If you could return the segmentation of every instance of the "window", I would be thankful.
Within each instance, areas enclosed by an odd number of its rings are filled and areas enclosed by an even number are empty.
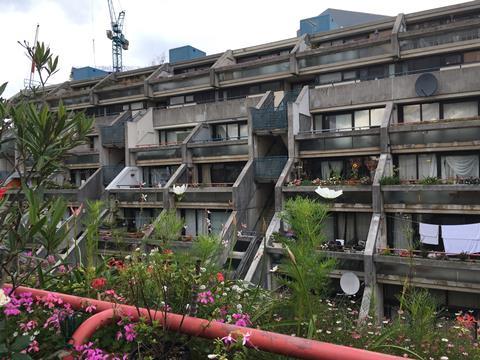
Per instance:
[[[427,177],[438,177],[437,162],[437,158],[436,154],[414,154],[412,155],[402,155],[398,156],[398,162],[399,176],[401,180],[419,180],[423,179]]]
[[[411,123],[423,121],[431,121],[440,119],[440,103],[426,103],[424,104],[420,104],[404,105],[402,108],[403,115],[401,117],[399,122],[407,123]]]
[[[217,124],[213,125],[212,129],[212,133],[213,139],[218,140],[235,140],[244,139],[248,137],[248,127],[246,123],[229,123],[225,124]]]
[[[448,119],[465,118],[474,117],[478,116],[478,101],[464,101],[466,102],[446,103],[443,106],[443,118]]]
[[[373,127],[379,127],[383,119],[385,108],[375,108],[371,109],[366,109],[358,110],[346,113],[338,113],[318,115],[314,115],[314,130],[318,132],[319,130],[328,131],[349,131],[353,129],[367,129]]]
[[[324,115],[323,124],[323,129],[331,131],[337,131],[335,130],[342,131],[351,130],[352,126],[352,116],[351,112],[346,114],[340,114]]]
[[[179,128],[181,129],[176,129],[160,130],[159,133],[159,141],[160,145],[172,145],[180,143],[190,134],[191,130],[191,128]]]

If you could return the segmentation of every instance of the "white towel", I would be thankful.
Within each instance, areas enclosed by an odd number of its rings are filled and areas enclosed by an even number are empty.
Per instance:
[[[420,223],[419,228],[420,237],[420,241],[425,244],[434,245],[438,245],[439,243],[439,225],[428,224],[424,223]]]
[[[466,225],[442,225],[441,230],[446,253],[456,254],[463,253],[480,253],[480,224],[468,224]]]
[[[442,225],[442,237],[452,239],[463,239],[480,240],[480,223],[474,223],[476,224],[456,225]]]

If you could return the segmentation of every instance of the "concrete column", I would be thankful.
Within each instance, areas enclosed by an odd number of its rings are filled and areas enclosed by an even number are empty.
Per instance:
[[[406,27],[404,14],[402,13],[401,13],[397,15],[392,31],[391,36],[392,54],[394,57],[399,58],[401,57],[401,51],[398,39],[398,33],[401,32],[405,31]]]

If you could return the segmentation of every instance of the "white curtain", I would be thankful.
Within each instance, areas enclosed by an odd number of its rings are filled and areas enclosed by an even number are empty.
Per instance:
[[[461,177],[479,177],[479,163],[478,156],[474,155],[467,155],[465,156],[446,156],[442,157],[442,178],[454,178],[458,176]]]
[[[329,179],[332,171],[336,171],[340,175],[343,169],[343,162],[341,161],[324,161],[321,163],[322,179],[325,180]]]
[[[418,172],[419,170],[418,178],[421,179],[428,177],[437,177],[437,163],[435,154],[423,154],[418,156]]]
[[[371,214],[365,213],[338,213],[338,239],[345,240],[345,245],[351,246],[356,244],[359,240],[366,241],[370,224]]]
[[[400,155],[399,158],[399,176],[401,180],[415,180],[416,178],[416,155]]]
[[[196,234],[196,227],[195,210],[185,210],[185,223],[186,229],[185,234],[195,236]]]

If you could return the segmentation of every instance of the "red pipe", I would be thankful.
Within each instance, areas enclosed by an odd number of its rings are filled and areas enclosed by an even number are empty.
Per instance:
[[[129,315],[135,321],[142,317],[151,317],[165,325],[168,330],[181,332],[188,335],[210,339],[223,338],[231,333],[234,338],[241,334],[250,333],[250,345],[267,352],[304,359],[329,360],[385,360],[406,359],[400,357],[344,346],[296,337],[250,328],[241,327],[233,325],[170,313],[159,311],[149,311],[144,308],[140,308],[138,313],[135,306],[123,305],[92,299],[24,287],[20,287],[15,291],[20,293],[29,292],[36,296],[42,297],[49,293],[54,294],[76,309],[80,309],[87,304],[95,305],[97,314],[84,321],[74,334],[72,339],[73,345],[80,345],[84,343],[101,327],[109,323],[120,313]]]

